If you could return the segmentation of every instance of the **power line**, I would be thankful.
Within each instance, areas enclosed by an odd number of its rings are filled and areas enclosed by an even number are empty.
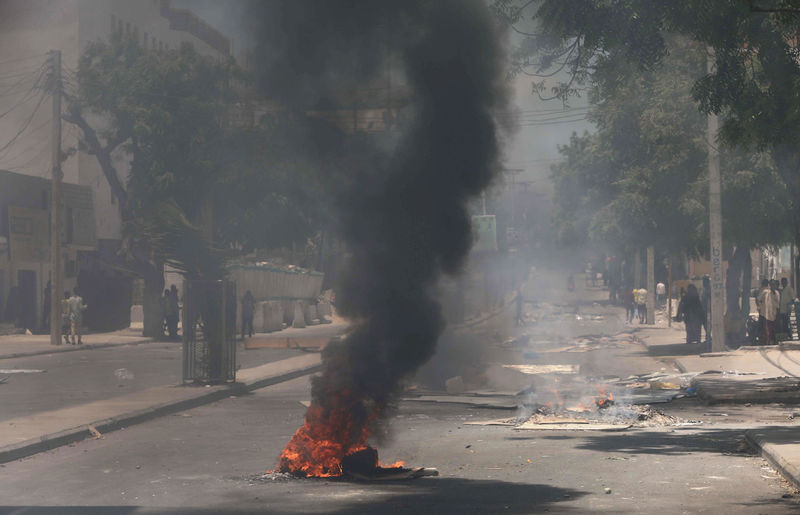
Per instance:
[[[2,157],[4,152],[8,150],[10,146],[14,144],[21,134],[25,132],[34,117],[38,111],[45,98],[48,96],[43,92],[40,97],[37,103],[30,116],[24,123],[14,136],[4,145],[0,149],[0,157]]]
[[[46,52],[45,54],[39,54],[23,57],[21,57],[4,61],[0,61],[0,66],[11,63],[29,60],[45,57],[47,56]]]

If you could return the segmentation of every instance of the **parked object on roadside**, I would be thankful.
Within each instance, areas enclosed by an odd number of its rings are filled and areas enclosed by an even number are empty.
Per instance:
[[[700,343],[701,339],[701,328],[706,322],[706,312],[703,306],[696,288],[693,284],[689,284],[686,295],[681,299],[678,307],[677,320],[685,322],[686,338],[686,344]]]

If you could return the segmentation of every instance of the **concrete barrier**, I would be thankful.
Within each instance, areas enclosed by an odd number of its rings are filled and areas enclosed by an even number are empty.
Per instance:
[[[303,303],[302,301],[296,301],[294,304],[294,313],[293,318],[292,327],[297,328],[302,328],[306,327],[305,317]]]
[[[255,333],[265,332],[265,317],[264,308],[265,302],[256,302],[254,309],[253,324],[253,329]]]
[[[269,332],[280,331],[283,327],[283,308],[281,302],[271,301],[267,301],[263,303],[263,308],[264,332]]]
[[[307,325],[313,325],[318,318],[317,309],[315,304],[306,304],[304,310],[304,315],[305,321]]]

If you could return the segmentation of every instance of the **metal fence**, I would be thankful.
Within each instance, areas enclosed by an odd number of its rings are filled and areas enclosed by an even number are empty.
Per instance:
[[[185,280],[183,284],[184,299],[183,312],[183,381],[198,383],[222,383],[235,381],[236,361],[236,284],[231,281]]]

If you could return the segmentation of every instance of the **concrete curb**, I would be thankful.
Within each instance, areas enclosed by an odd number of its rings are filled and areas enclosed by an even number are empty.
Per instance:
[[[778,445],[771,443],[767,441],[766,435],[761,434],[756,430],[746,430],[745,437],[749,443],[760,451],[762,457],[768,461],[780,474],[796,488],[800,490],[800,463],[792,463],[783,456]]]
[[[108,348],[113,347],[130,346],[151,343],[164,343],[168,340],[161,341],[150,338],[143,340],[130,342],[108,343],[85,344],[79,345],[70,345],[62,344],[62,346],[55,346],[48,349],[44,349],[35,351],[6,354],[0,354],[0,359],[9,359],[59,353]]]
[[[23,458],[62,446],[80,441],[93,436],[88,426],[92,426],[101,433],[106,433],[150,420],[158,417],[175,413],[221,400],[232,395],[241,395],[257,389],[287,381],[317,372],[323,368],[320,363],[256,380],[249,384],[237,383],[209,387],[197,391],[195,395],[177,401],[154,405],[144,409],[132,411],[119,416],[95,421],[55,433],[42,435],[39,437],[0,448],[0,464]]]

